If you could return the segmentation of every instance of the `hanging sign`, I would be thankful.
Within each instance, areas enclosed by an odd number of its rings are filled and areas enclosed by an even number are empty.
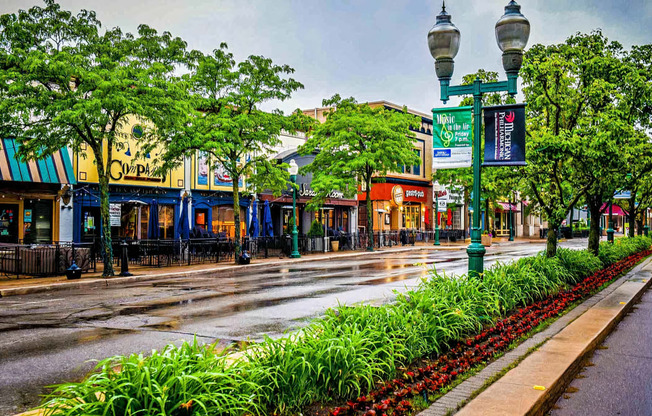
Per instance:
[[[489,166],[521,166],[526,165],[525,158],[525,104],[508,105],[488,107],[484,107],[485,138],[484,165]]]
[[[472,107],[466,105],[465,107],[433,109],[433,169],[442,169],[466,167],[470,167],[472,163]]]
[[[117,227],[121,226],[121,204],[110,204],[109,207],[109,212],[110,226],[112,227],[117,226]]]

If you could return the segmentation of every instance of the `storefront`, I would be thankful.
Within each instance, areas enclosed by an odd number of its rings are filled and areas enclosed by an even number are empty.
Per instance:
[[[74,173],[69,155],[67,150],[61,150],[41,160],[36,161],[22,162],[16,155],[20,146],[12,139],[2,139],[0,155],[0,243],[23,243],[27,244],[48,243],[59,240],[59,225],[61,213],[60,200],[75,183]]]
[[[356,210],[358,201],[354,198],[345,198],[344,194],[337,190],[332,190],[322,204],[318,207],[313,207],[311,211],[308,206],[316,192],[311,188],[312,174],[297,175],[297,198],[296,202],[297,208],[297,229],[300,235],[308,234],[313,221],[317,221],[322,225],[325,235],[332,235],[340,232],[351,233],[357,231]],[[262,203],[258,204],[260,210],[258,218],[262,220],[262,209],[264,201],[269,202],[273,225],[275,235],[281,235],[286,232],[293,216],[292,207],[293,200],[290,185],[281,196],[276,197],[270,192],[260,194],[259,198]],[[282,162],[287,164],[293,158],[299,167],[308,166],[314,159],[314,155],[298,155],[294,149],[282,153],[276,157]]]
[[[155,174],[156,166],[152,163],[158,154],[148,154],[141,158],[134,158],[138,152],[137,135],[143,130],[135,119],[127,127],[132,135],[120,146],[113,149],[113,159],[107,164],[110,173],[109,198],[109,212],[112,238],[117,239],[133,240],[146,239],[154,233],[149,228],[152,209],[157,209],[158,217],[158,237],[162,239],[174,239],[180,212],[181,197],[184,193],[184,163],[162,175]],[[74,241],[92,241],[99,239],[101,230],[100,197],[97,172],[93,154],[82,145],[81,152],[85,153],[86,157],[75,156],[74,164],[79,184],[74,193],[74,226],[73,235]]]
[[[235,236],[235,217],[233,207],[233,181],[223,167],[216,163],[212,163],[206,155],[201,152],[191,158],[191,183],[192,199],[191,234],[198,237],[200,236],[232,238]],[[247,208],[249,207],[250,199],[239,194],[241,236],[245,235],[248,228]],[[239,189],[244,190],[245,183],[243,179],[239,180]]]
[[[388,178],[386,183],[373,183],[371,191],[371,196],[374,219],[373,229],[385,231],[407,229],[422,230],[431,229],[432,187],[423,185],[419,182],[410,181]],[[361,225],[366,225],[366,220],[363,224],[363,214],[366,219],[366,193],[362,192],[358,196],[361,213]]]

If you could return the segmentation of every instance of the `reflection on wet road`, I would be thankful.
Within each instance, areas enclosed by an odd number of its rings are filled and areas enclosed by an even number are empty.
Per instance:
[[[277,336],[306,324],[309,318],[320,315],[327,308],[343,304],[388,302],[393,298],[393,290],[405,290],[413,287],[433,268],[451,274],[463,274],[468,266],[465,249],[449,251],[416,248],[412,251],[354,257],[251,269],[245,271],[225,271],[206,278],[172,278],[109,287],[35,294],[0,299],[0,398],[0,414],[11,414],[36,404],[43,386],[82,377],[94,364],[88,361],[109,356],[158,349],[171,342],[177,343],[197,337],[200,341],[226,343],[238,340],[259,339],[265,334]],[[520,243],[504,244],[487,249],[486,265],[532,254],[544,248],[542,244]],[[586,240],[573,240],[568,245],[584,248]]]

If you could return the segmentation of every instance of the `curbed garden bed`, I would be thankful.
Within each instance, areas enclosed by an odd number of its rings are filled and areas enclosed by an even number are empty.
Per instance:
[[[513,342],[547,319],[552,318],[612,280],[648,254],[651,240],[644,237],[618,239],[614,245],[601,244],[598,258],[585,251],[559,249],[557,257],[548,259],[541,255],[521,259],[513,263],[496,265],[486,271],[480,279],[463,277],[451,278],[434,273],[415,290],[397,295],[396,302],[378,307],[340,307],[330,311],[301,331],[277,340],[267,339],[241,352],[235,360],[229,350],[218,353],[196,343],[168,347],[147,357],[135,354],[128,357],[115,357],[102,361],[84,382],[59,385],[42,406],[48,415],[170,415],[310,414],[357,415],[408,414],[415,406],[424,407],[435,393],[475,366],[501,353]]]

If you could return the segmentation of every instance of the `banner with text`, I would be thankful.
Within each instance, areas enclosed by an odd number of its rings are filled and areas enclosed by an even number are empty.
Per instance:
[[[433,109],[433,169],[446,169],[453,168],[470,167],[472,163],[472,107],[466,105],[465,107]]]
[[[521,166],[526,165],[525,158],[525,104],[515,104],[511,105],[484,107],[485,139],[484,162],[484,166]]]

